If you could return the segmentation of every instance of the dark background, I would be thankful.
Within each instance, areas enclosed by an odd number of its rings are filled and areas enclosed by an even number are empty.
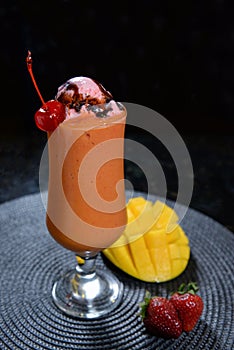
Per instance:
[[[38,170],[41,154],[46,141],[46,134],[37,130],[32,117],[41,104],[28,74],[25,61],[28,48],[32,52],[34,73],[45,101],[53,98],[59,86],[69,78],[80,75],[92,77],[101,82],[113,95],[116,100],[136,103],[152,108],[168,119],[177,129],[185,141],[191,156],[194,168],[194,190],[191,207],[203,212],[234,231],[233,203],[234,199],[234,124],[233,120],[234,110],[233,88],[234,78],[234,37],[233,14],[230,3],[222,0],[204,1],[173,1],[115,2],[107,4],[102,2],[88,2],[69,0],[52,1],[46,3],[37,1],[1,1],[0,10],[1,50],[1,144],[1,177],[0,202],[38,191]],[[150,135],[145,135],[142,131],[128,128],[125,136],[140,140],[156,153],[165,171],[168,184],[168,198],[176,199],[177,186],[175,173],[172,160]],[[129,162],[126,166],[126,177],[132,180],[137,190],[147,191],[143,174]]]

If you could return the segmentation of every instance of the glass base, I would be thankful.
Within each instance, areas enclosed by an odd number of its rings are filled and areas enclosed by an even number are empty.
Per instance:
[[[84,318],[88,319],[101,317],[109,313],[118,306],[122,298],[123,292],[123,285],[112,273],[107,270],[101,271],[92,271],[88,274],[82,275],[79,270],[75,269],[63,276],[57,281],[55,283],[52,290],[52,295],[54,303],[56,304],[58,308],[68,315],[79,318]]]

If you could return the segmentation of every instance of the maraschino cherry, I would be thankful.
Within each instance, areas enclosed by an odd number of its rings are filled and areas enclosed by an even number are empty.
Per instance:
[[[60,123],[64,121],[65,117],[65,106],[61,103],[60,102],[55,100],[51,100],[47,102],[44,101],[35,80],[32,70],[32,61],[31,52],[29,51],[26,59],[27,67],[31,77],[36,90],[42,103],[42,107],[36,112],[34,118],[35,118],[35,122],[38,128],[42,130],[47,132],[51,132],[55,130]]]

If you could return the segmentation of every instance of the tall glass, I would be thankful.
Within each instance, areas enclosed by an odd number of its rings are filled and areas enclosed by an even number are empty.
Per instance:
[[[98,117],[90,113],[84,113],[77,117],[70,118],[59,125],[54,132],[48,134],[49,170],[49,179],[47,213],[46,221],[49,232],[58,243],[76,254],[77,266],[59,279],[53,286],[52,294],[55,304],[64,312],[75,317],[88,318],[96,318],[106,314],[118,305],[121,300],[123,288],[119,280],[107,269],[96,271],[95,261],[98,253],[110,245],[119,238],[125,228],[126,222],[124,175],[124,134],[126,119],[126,111],[122,104],[119,112],[110,117]]]

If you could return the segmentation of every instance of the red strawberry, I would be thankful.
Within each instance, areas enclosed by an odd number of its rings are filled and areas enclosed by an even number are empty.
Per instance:
[[[146,292],[144,302],[140,303],[141,309],[141,315],[143,319],[144,324],[148,332],[157,336],[168,339],[171,338],[177,338],[181,335],[182,331],[182,325],[178,317],[177,311],[175,309],[172,303],[167,299],[163,297],[157,297],[159,296],[151,297],[150,292]]]
[[[194,328],[198,321],[202,313],[203,309],[203,302],[202,298],[198,295],[196,293],[198,290],[196,283],[190,282],[188,285],[182,284],[179,288],[178,292],[173,293],[169,300],[174,306],[177,311],[183,327],[183,331],[189,332]]]

